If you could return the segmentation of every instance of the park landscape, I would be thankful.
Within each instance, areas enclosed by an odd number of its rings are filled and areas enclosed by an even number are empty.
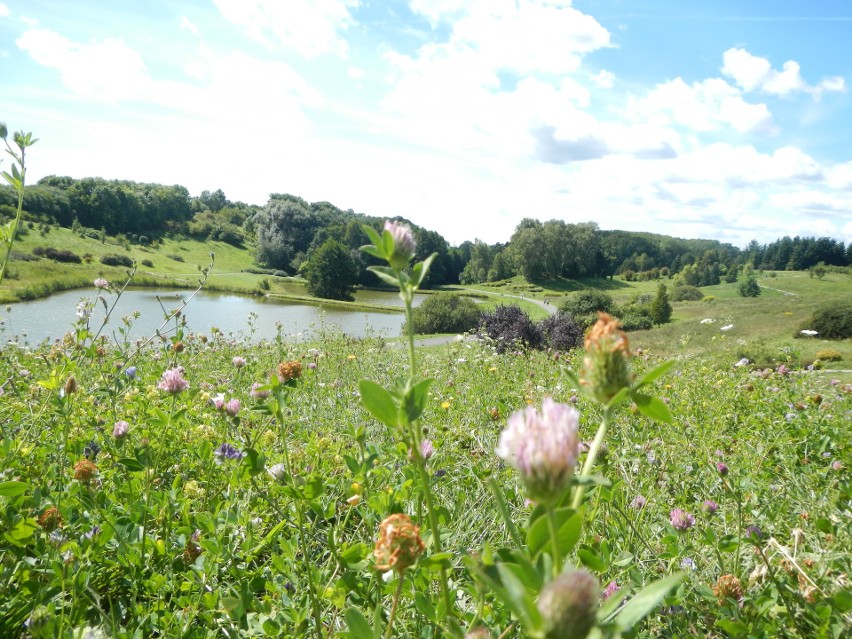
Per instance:
[[[529,279],[521,271],[504,278],[433,286],[429,298],[441,310],[477,300],[477,322],[459,331],[432,327],[444,339],[423,341],[413,292],[426,289],[436,257],[417,254],[417,234],[402,220],[345,226],[370,259],[363,268],[402,297],[406,333],[354,338],[324,326],[310,342],[268,338],[187,331],[182,319],[193,314],[191,291],[208,288],[320,301],[303,273],[286,273],[255,259],[251,238],[235,243],[169,232],[150,242],[82,231],[24,215],[24,153],[8,180],[21,197],[6,228],[2,294],[10,304],[65,288],[82,288],[76,323],[62,337],[35,345],[4,333],[0,370],[0,474],[0,621],[3,637],[610,637],[623,636],[844,637],[850,628],[850,418],[852,414],[852,343],[829,333],[849,323],[849,266],[778,270],[742,263],[739,277],[701,286],[699,300],[669,302],[677,274],[637,277],[620,273]],[[163,329],[143,340],[126,337],[134,316],[111,317],[110,310],[127,286],[186,287],[186,302],[164,312]],[[639,318],[663,292],[668,311],[626,332],[614,316]],[[46,244],[89,258],[69,265],[37,254]],[[129,265],[103,262],[106,255],[127,257]],[[754,281],[758,294],[742,294],[742,284]]]

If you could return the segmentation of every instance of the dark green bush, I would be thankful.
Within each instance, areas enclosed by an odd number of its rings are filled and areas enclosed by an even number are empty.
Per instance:
[[[612,314],[615,309],[615,304],[613,298],[608,294],[602,291],[594,290],[586,290],[570,295],[561,305],[559,310],[574,317],[591,314],[595,314],[599,311],[606,312]]]
[[[512,305],[500,305],[490,312],[483,313],[481,327],[484,333],[496,343],[498,352],[503,352],[511,348],[517,347],[540,348],[543,343],[543,336],[541,330],[533,323],[531,319],[520,307]]]
[[[428,297],[413,312],[413,324],[415,333],[422,334],[449,333],[460,333],[475,330],[479,324],[481,312],[473,300],[455,293],[439,293]]]
[[[795,337],[804,337],[800,330],[816,330],[819,338],[823,339],[840,340],[852,337],[852,304],[842,304],[837,306],[824,307],[815,311],[810,320],[801,325]]]
[[[110,266],[116,266],[133,267],[133,261],[131,257],[126,255],[106,254],[100,258],[100,263]]]
[[[154,265],[151,259],[145,259],[141,261],[141,265],[151,268],[153,268]]]
[[[745,281],[741,282],[738,287],[738,295],[745,297],[756,297],[761,294],[761,290],[755,279],[752,277],[748,277]]]
[[[649,315],[639,312],[630,312],[625,314],[619,318],[621,322],[622,329],[625,331],[645,330],[653,328],[653,323],[652,319]]]
[[[61,250],[50,247],[37,247],[32,250],[33,255],[47,258],[56,261],[64,263],[81,263],[82,259],[77,255],[71,251],[67,250]]]
[[[671,297],[672,301],[699,301],[703,299],[704,295],[697,287],[689,285],[681,285],[673,288]]]

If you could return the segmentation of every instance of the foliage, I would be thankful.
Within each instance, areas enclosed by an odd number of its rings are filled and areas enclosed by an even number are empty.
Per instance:
[[[654,323],[650,315],[641,312],[637,309],[618,316],[622,327],[627,332],[639,330],[646,330],[652,328]]]
[[[471,298],[454,293],[439,293],[427,297],[420,305],[413,310],[413,320],[414,332],[418,334],[461,333],[475,330],[479,326],[481,313],[475,302]]]
[[[842,303],[835,305],[823,307],[814,312],[810,319],[802,324],[795,336],[801,338],[804,334],[800,331],[816,331],[820,339],[839,340],[852,338],[852,303]]]
[[[540,328],[534,324],[527,313],[515,305],[499,305],[492,311],[483,313],[481,331],[495,343],[498,353],[514,348],[529,348],[534,349],[542,347],[544,337]]]
[[[32,250],[33,255],[64,263],[81,263],[82,261],[81,257],[75,254],[73,251],[67,250],[56,249],[52,247],[37,247]]]
[[[11,171],[0,171],[0,174],[12,189],[16,203],[14,217],[0,227],[0,250],[3,254],[0,266],[0,282],[1,284],[7,271],[15,239],[20,235],[23,228],[21,222],[23,211],[23,201],[26,185],[26,150],[38,140],[32,138],[32,132],[25,133],[21,130],[13,134],[11,145],[8,140],[8,131],[5,123],[0,122],[0,136],[3,140],[6,153],[12,158]],[[7,190],[0,188],[0,194]]]
[[[823,349],[818,351],[817,351],[815,355],[816,359],[824,362],[835,361],[839,361],[843,359],[842,354],[838,351],[834,349]]]
[[[666,285],[661,282],[658,286],[657,292],[650,305],[650,318],[654,324],[659,325],[666,323],[670,321],[673,310],[669,301],[667,289]]]
[[[100,258],[100,263],[110,266],[114,266],[133,267],[133,260],[129,255],[107,254]]]
[[[603,312],[612,314],[615,310],[615,303],[611,295],[603,291],[591,289],[587,289],[571,295],[559,306],[561,311],[576,317]]]
[[[672,291],[672,301],[699,301],[703,299],[704,295],[697,287],[684,284],[679,286],[675,286]]]
[[[335,240],[328,240],[311,254],[303,269],[303,273],[307,282],[307,290],[313,296],[330,299],[351,300],[359,274],[359,269],[348,248]]]
[[[560,310],[540,322],[538,326],[544,338],[543,343],[550,348],[560,351],[565,352],[582,347],[584,335],[583,328],[575,321],[574,317]]]
[[[761,289],[754,277],[748,277],[738,285],[737,291],[740,296],[745,297],[758,297],[761,293]]]

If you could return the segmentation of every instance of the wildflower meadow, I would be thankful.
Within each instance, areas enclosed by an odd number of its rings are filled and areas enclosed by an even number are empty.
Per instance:
[[[820,371],[751,368],[728,356],[665,360],[633,346],[614,320],[603,313],[579,349],[565,353],[500,348],[484,339],[458,339],[436,347],[418,348],[412,334],[399,341],[377,336],[361,340],[328,331],[311,343],[188,333],[182,320],[192,312],[192,302],[165,313],[163,328],[148,339],[130,340],[122,329],[110,340],[84,311],[65,338],[33,348],[7,342],[0,351],[0,637],[344,637],[491,638],[674,637],[845,637],[850,629],[850,449],[851,387]],[[372,231],[366,251],[388,263],[375,273],[398,288],[410,317],[412,296],[429,269],[429,260],[410,266],[415,245],[406,226],[389,223],[381,235]],[[113,305],[124,284],[96,280],[84,308]],[[133,317],[110,320],[125,329]]]

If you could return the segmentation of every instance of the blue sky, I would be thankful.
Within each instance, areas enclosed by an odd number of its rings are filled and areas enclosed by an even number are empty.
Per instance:
[[[601,228],[650,231],[683,237],[713,238],[742,246],[753,238],[766,242],[784,235],[824,236],[852,242],[852,4],[846,0],[799,2],[779,0],[684,2],[640,0],[199,0],[186,1],[0,0],[0,118],[12,129],[33,131],[40,140],[29,155],[29,182],[46,175],[95,176],[186,185],[192,194],[222,188],[230,199],[263,204],[271,192],[290,193],[376,216],[402,215],[458,243],[465,240],[507,241],[522,217],[598,223]]]

